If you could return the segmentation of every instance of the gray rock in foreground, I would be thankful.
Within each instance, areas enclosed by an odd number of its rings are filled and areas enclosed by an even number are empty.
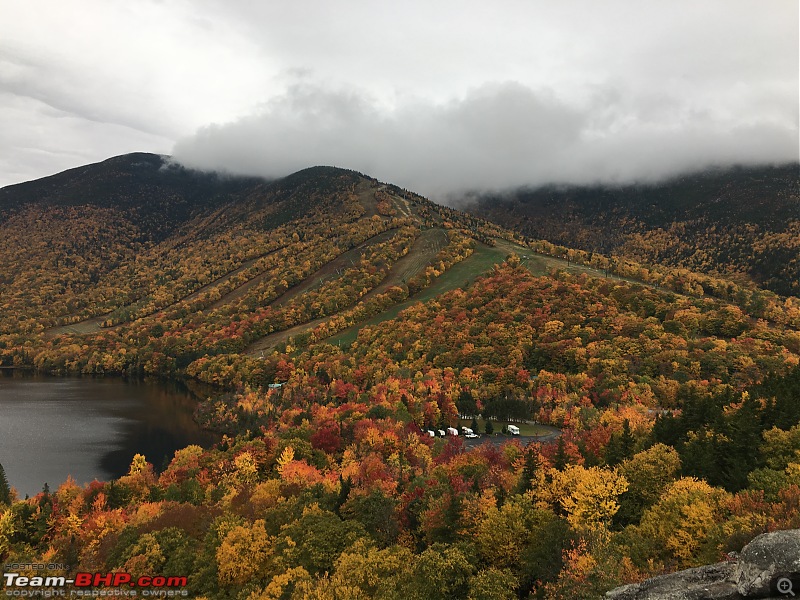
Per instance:
[[[761,598],[769,596],[771,592],[771,585],[776,578],[787,573],[800,573],[800,530],[787,530],[764,534],[756,538],[742,550],[735,572],[735,579],[738,591],[743,597]],[[800,595],[800,590],[794,590],[794,593]]]
[[[639,583],[623,586],[610,591],[606,595],[607,600],[743,600],[753,598],[791,598],[791,595],[770,595],[773,583],[779,576],[791,573],[800,574],[800,530],[789,530],[764,534],[756,538],[744,548],[736,561],[719,563],[652,578]],[[800,590],[795,577],[795,597],[800,599]]]
[[[714,565],[710,565],[652,578],[642,582],[621,587],[607,593],[606,598],[616,600],[739,600],[743,597],[738,594],[736,584],[732,581],[735,567],[735,563],[719,563]]]

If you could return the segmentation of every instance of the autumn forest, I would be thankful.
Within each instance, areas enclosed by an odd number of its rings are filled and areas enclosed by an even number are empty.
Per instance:
[[[163,467],[138,454],[122,478],[81,486],[69,479],[29,499],[17,498],[0,479],[0,561],[60,563],[75,571],[121,571],[138,575],[187,575],[191,597],[235,600],[322,599],[596,599],[615,586],[723,559],[763,532],[800,527],[800,311],[797,165],[753,173],[721,172],[666,184],[647,197],[662,207],[658,223],[643,217],[641,189],[599,194],[595,207],[603,222],[591,223],[589,191],[526,192],[509,199],[485,199],[463,212],[353,171],[317,166],[276,181],[193,172],[156,155],[132,154],[0,190],[0,368],[68,376],[178,379],[204,385],[195,418],[223,440],[213,447],[188,446]],[[465,426],[481,437],[465,440]]]

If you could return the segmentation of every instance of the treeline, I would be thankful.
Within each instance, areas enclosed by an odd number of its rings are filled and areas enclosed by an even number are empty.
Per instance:
[[[660,183],[609,187],[551,187],[473,198],[467,210],[534,239],[543,239],[555,244],[610,256],[615,255],[648,265],[654,264],[704,273],[744,284],[750,282],[780,295],[800,295],[800,219],[796,206],[800,197],[797,163],[774,167],[735,168],[688,175]]]

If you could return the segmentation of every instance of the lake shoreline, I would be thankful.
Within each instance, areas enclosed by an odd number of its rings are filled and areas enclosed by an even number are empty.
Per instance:
[[[0,373],[0,460],[12,485],[17,488],[21,496],[37,494],[45,481],[55,490],[71,474],[81,486],[94,480],[108,481],[125,474],[134,455],[142,453],[158,472],[172,459],[176,450],[195,444],[208,448],[213,447],[220,439],[219,434],[202,427],[195,419],[195,411],[202,397],[179,380],[125,379],[115,376],[58,376],[19,370],[17,376],[4,369]]]

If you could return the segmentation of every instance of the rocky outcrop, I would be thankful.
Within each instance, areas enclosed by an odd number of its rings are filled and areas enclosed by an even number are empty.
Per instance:
[[[745,597],[759,598],[766,597],[773,591],[777,579],[788,574],[795,574],[794,588],[799,587],[796,574],[800,573],[800,529],[774,532],[762,535],[756,538],[743,549],[739,557],[735,575],[738,592]],[[794,594],[800,595],[800,589],[793,589]]]
[[[790,530],[764,534],[756,538],[742,550],[741,554],[730,561],[683,571],[649,579],[640,583],[627,585],[608,592],[605,597],[610,600],[742,600],[761,598],[800,598],[800,530]]]
[[[722,600],[740,600],[736,585],[732,580],[735,567],[734,563],[721,563],[713,565],[700,567],[653,578],[640,583],[632,584],[607,592],[606,597],[615,600],[703,600],[707,599]]]

